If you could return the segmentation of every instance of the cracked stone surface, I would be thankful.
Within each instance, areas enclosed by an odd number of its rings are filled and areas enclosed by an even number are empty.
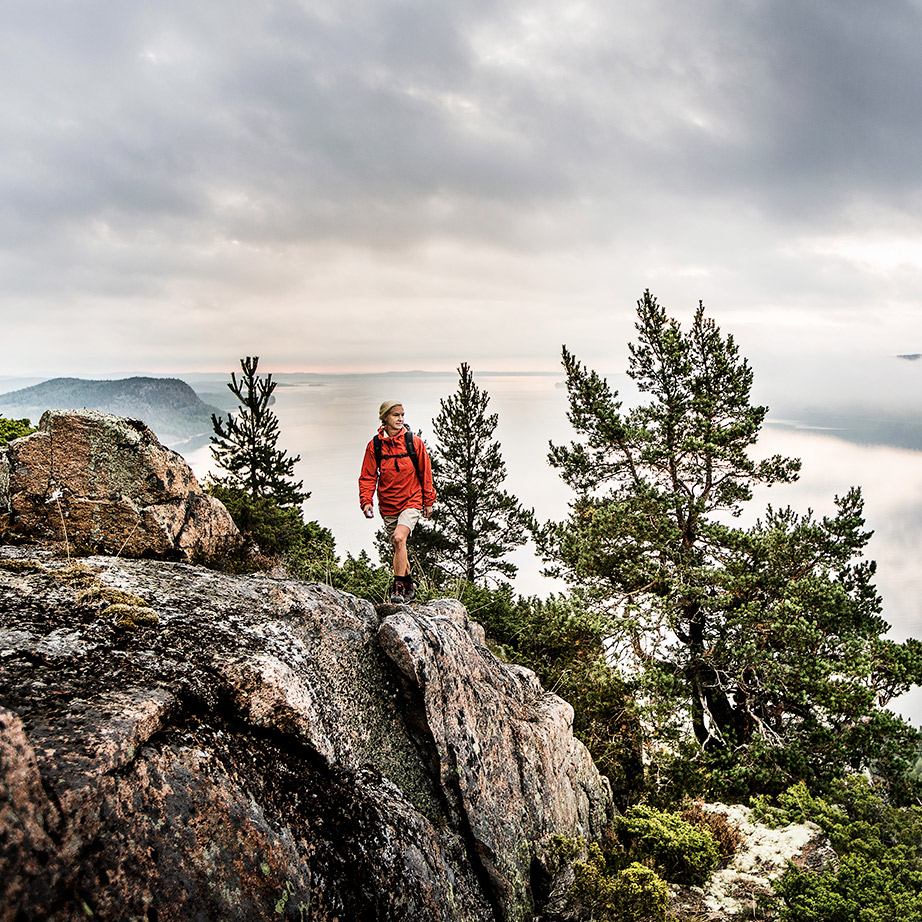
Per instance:
[[[267,576],[229,576],[185,563],[95,556],[74,564],[50,551],[0,546],[0,892],[0,920],[230,920],[269,919],[520,922],[537,912],[531,876],[548,835],[601,837],[613,814],[611,791],[572,732],[570,705],[543,690],[531,672],[499,663],[483,645],[483,632],[456,602],[378,607],[323,586]],[[113,616],[105,589],[129,593],[151,617],[132,622]]]

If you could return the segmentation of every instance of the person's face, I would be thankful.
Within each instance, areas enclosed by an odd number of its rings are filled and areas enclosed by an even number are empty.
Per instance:
[[[401,405],[397,405],[390,410],[385,420],[385,424],[388,434],[394,435],[404,428],[404,409]]]

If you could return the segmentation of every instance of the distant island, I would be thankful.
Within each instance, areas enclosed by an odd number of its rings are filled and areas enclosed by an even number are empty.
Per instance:
[[[133,377],[117,380],[89,380],[74,378],[57,378],[0,395],[0,414],[10,418],[29,418],[34,426],[47,409],[89,409],[143,420],[155,433],[162,443],[179,452],[193,450],[207,443],[213,430],[211,420],[211,414],[226,415],[226,411],[204,402],[186,382],[175,378]]]

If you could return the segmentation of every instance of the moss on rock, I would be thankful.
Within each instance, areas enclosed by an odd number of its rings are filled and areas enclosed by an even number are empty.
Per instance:
[[[122,603],[116,603],[105,609],[103,613],[112,616],[116,627],[123,629],[136,630],[142,627],[150,627],[159,624],[160,619],[158,613],[147,605],[134,605]]]
[[[137,607],[149,607],[149,603],[141,597],[135,594],[96,583],[83,590],[78,597],[78,601],[85,604],[91,604],[98,601],[107,602],[111,606],[120,604]]]
[[[15,572],[23,572],[27,571],[34,572],[47,572],[47,568],[39,561],[31,559],[19,558],[0,559],[0,569]]]
[[[98,569],[89,566],[79,561],[69,563],[63,568],[53,571],[53,575],[57,578],[69,584],[75,588],[83,588],[91,586],[97,582]]]

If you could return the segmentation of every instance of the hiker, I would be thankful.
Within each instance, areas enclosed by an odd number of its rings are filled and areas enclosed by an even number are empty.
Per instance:
[[[366,449],[359,481],[359,503],[366,517],[373,518],[373,497],[377,490],[379,509],[394,550],[394,583],[390,601],[396,603],[413,601],[415,590],[410,570],[406,541],[421,517],[429,518],[436,499],[432,481],[430,460],[424,443],[404,423],[404,407],[399,401],[384,401],[378,410],[382,425]]]

